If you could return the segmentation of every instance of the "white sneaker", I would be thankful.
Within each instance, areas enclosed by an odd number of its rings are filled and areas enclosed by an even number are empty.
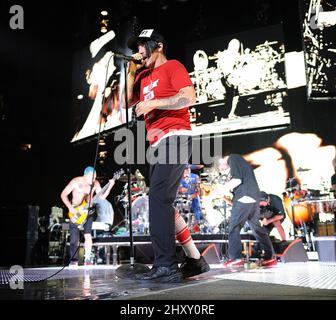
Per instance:
[[[78,262],[76,261],[71,261],[68,267],[69,269],[74,270],[78,270]]]

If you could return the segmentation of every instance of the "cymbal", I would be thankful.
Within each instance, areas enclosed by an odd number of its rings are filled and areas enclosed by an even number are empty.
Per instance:
[[[128,182],[128,176],[129,175],[125,174],[121,176],[118,180],[122,182]],[[134,175],[132,174],[130,178],[131,182],[140,181],[145,179],[139,178],[138,178]]]
[[[187,166],[191,169],[189,170],[199,170],[203,168],[204,166],[205,165],[197,164],[199,165],[194,164],[190,164]]]
[[[299,172],[304,172],[309,171],[312,169],[304,168],[299,167],[296,171]]]

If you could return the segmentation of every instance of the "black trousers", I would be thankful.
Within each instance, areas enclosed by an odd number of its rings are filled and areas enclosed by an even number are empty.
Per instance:
[[[161,141],[157,147],[152,149],[152,153],[163,151],[163,155],[157,157],[157,163],[153,163],[152,158],[150,168],[149,214],[149,227],[154,254],[154,261],[153,266],[158,266],[173,267],[177,266],[176,248],[175,241],[175,212],[174,203],[176,198],[178,186],[191,154],[192,144],[191,137],[185,136],[172,136]],[[173,161],[169,161],[169,158],[175,158],[176,155],[178,164]]]
[[[78,246],[79,234],[79,230],[78,225],[75,224],[70,221],[69,229],[70,237],[70,260],[73,261],[78,261],[78,249],[77,251]],[[84,234],[91,234],[92,228],[93,219],[93,215],[89,215],[86,221],[83,226],[84,230]]]
[[[229,223],[228,247],[229,253],[229,258],[234,260],[237,259],[241,259],[242,253],[242,247],[241,242],[240,231],[246,222],[248,223],[256,240],[260,243],[261,249],[265,250],[265,259],[270,259],[274,254],[274,250],[269,236],[267,230],[260,225],[259,217],[260,207],[258,202],[254,203],[242,203],[236,200],[233,204],[231,215]]]

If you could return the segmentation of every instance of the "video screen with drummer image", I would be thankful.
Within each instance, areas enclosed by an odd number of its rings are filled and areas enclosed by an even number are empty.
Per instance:
[[[269,27],[189,44],[187,48],[187,67],[196,91],[196,105],[190,109],[191,121],[195,135],[237,131],[243,131],[267,127],[289,126],[290,122],[287,99],[287,90],[285,66],[285,50],[282,26],[276,25]]]

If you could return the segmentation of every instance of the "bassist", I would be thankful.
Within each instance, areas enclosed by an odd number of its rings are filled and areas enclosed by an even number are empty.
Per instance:
[[[99,182],[96,179],[96,170],[92,167],[87,167],[84,172],[83,176],[73,178],[61,193],[61,198],[63,202],[68,208],[70,213],[76,212],[76,208],[85,202],[90,203],[89,195],[91,192],[91,199],[95,193],[98,194],[102,189]],[[72,216],[70,220],[70,253],[71,259],[69,267],[74,268],[78,267],[78,254],[76,253],[78,244],[79,230],[79,226],[76,222],[76,217]],[[92,243],[92,238],[91,233],[92,229],[93,215],[88,214],[85,222],[83,225],[85,242],[84,243],[85,254],[84,261],[84,265],[87,266],[92,265],[90,258]],[[100,199],[106,199],[114,184],[114,180],[111,179],[105,192],[100,195]],[[71,195],[71,200],[70,202],[69,195]]]

